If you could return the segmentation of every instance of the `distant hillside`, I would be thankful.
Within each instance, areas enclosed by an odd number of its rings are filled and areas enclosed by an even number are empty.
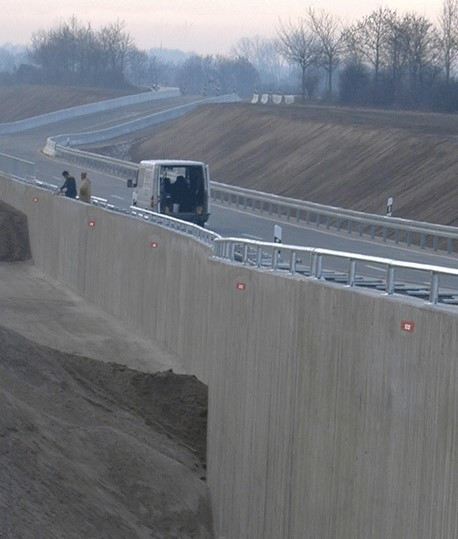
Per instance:
[[[122,90],[114,90],[98,88],[86,88],[63,86],[14,85],[16,86],[0,86],[0,123],[15,121],[54,111],[104,100],[111,99],[134,93],[139,93],[140,89]]]
[[[130,158],[135,161],[155,157],[168,157],[204,160],[210,164],[214,180],[315,202],[381,214],[386,211],[386,199],[394,196],[394,216],[458,226],[458,115],[448,115],[304,106],[263,106],[244,103],[202,107],[185,117],[155,130],[151,136],[131,149]]]

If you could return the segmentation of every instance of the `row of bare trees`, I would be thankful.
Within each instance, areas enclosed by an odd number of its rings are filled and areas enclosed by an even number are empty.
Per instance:
[[[36,69],[34,73],[38,82],[46,82],[52,84],[78,84],[113,87],[120,87],[129,83],[137,86],[169,83],[180,87],[184,93],[215,95],[219,93],[236,91],[243,95],[251,94],[258,81],[258,72],[246,58],[236,58],[219,55],[191,55],[179,66],[165,63],[155,56],[136,47],[132,38],[126,31],[124,23],[117,22],[107,25],[96,31],[89,25],[84,25],[74,16],[50,30],[40,30],[33,34],[29,51],[29,57]],[[31,75],[30,66],[25,76]]]
[[[338,18],[322,10],[318,11],[310,7],[303,18],[280,24],[275,42],[276,50],[288,63],[297,65],[301,74],[301,91],[303,98],[311,91],[307,81],[307,74],[310,69],[321,68],[326,76],[326,91],[329,97],[333,92],[334,73],[340,66],[343,79],[343,98],[358,96],[376,104],[420,105],[425,94],[442,85],[447,88],[452,81],[458,52],[458,0],[444,0],[436,26],[423,16],[411,13],[400,16],[396,11],[381,7],[349,27],[344,27]]]
[[[30,65],[23,65],[18,71],[18,80],[63,84],[75,84],[117,87],[127,84],[150,85],[157,83],[178,85],[187,93],[212,93],[236,91],[243,96],[249,95],[258,88],[264,91],[281,89],[297,93],[297,73],[302,98],[313,97],[319,91],[326,98],[346,103],[412,107],[441,105],[445,110],[458,110],[457,66],[458,48],[458,0],[443,0],[436,24],[415,13],[401,15],[388,8],[379,8],[350,26],[344,26],[339,18],[323,10],[306,9],[303,17],[279,23],[276,37],[270,39],[258,36],[240,39],[229,56],[213,55],[192,55],[179,64],[167,63],[147,51],[138,49],[122,22],[111,23],[97,30],[73,17],[49,30],[40,30],[33,34],[29,51]]]
[[[124,23],[117,22],[106,25],[95,31],[90,24],[84,25],[73,16],[68,20],[49,30],[39,30],[32,35],[29,56],[34,65],[38,66],[44,80],[49,83],[98,85],[116,87],[125,85],[125,73],[130,54],[134,54],[135,48],[132,37],[126,32]]]

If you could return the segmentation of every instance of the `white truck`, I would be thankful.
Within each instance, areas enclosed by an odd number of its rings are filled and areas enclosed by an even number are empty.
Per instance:
[[[203,226],[210,216],[210,182],[209,167],[204,162],[181,160],[147,160],[141,161],[136,180],[127,179],[127,186],[135,189],[132,199],[133,205],[159,213],[166,214]]]

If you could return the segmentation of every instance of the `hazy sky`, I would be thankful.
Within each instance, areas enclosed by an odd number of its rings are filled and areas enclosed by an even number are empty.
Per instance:
[[[32,33],[39,29],[49,29],[74,15],[84,24],[91,22],[94,30],[107,23],[122,21],[126,22],[126,30],[134,39],[137,46],[146,49],[156,47],[173,48],[200,53],[228,53],[231,47],[242,37],[264,36],[273,37],[280,21],[293,20],[305,13],[307,6],[312,5],[338,16],[349,22],[368,14],[380,6],[386,6],[399,12],[413,11],[434,20],[439,12],[442,0],[392,0],[385,2],[374,0],[322,0],[310,3],[297,0],[13,0],[0,0],[0,45],[9,42],[15,44],[29,44]]]

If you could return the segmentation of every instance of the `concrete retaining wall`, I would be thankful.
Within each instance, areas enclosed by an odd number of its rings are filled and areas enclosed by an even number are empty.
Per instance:
[[[209,385],[208,479],[211,493],[217,537],[236,539],[331,538],[449,538],[458,536],[458,482],[456,470],[458,314],[412,300],[353,290],[297,277],[278,277],[266,271],[251,270],[209,259],[210,249],[179,234],[97,208],[51,195],[44,191],[2,178],[0,182],[0,199],[28,214],[33,258],[38,267],[102,309],[149,335],[183,360],[189,371]],[[413,334],[401,330],[402,321],[415,322]]]

